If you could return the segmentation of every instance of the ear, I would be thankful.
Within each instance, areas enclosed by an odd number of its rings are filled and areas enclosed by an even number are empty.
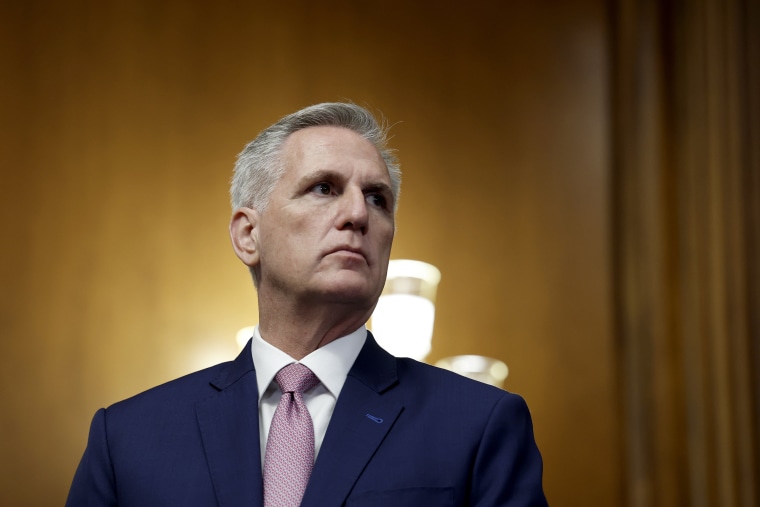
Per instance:
[[[242,207],[237,209],[233,214],[231,219],[229,228],[230,236],[234,251],[239,259],[245,264],[250,267],[256,266],[259,261],[258,236],[258,230],[257,228],[259,216],[258,212],[254,209]]]

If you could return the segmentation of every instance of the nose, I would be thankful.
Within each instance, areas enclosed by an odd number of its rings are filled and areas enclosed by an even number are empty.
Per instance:
[[[369,215],[368,207],[364,193],[359,189],[344,192],[340,199],[339,220],[338,219],[339,228],[343,230],[356,230],[362,233],[366,233]]]

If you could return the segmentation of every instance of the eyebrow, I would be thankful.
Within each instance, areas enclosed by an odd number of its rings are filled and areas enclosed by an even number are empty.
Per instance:
[[[311,173],[306,174],[299,179],[298,184],[299,187],[303,186],[316,182],[324,180],[331,181],[337,181],[342,182],[346,179],[342,175],[334,171],[327,169],[322,169]]]
[[[374,184],[370,184],[362,190],[366,193],[378,193],[385,194],[393,200],[395,199],[392,190],[390,186],[384,183],[376,183]]]
[[[299,188],[314,182],[318,182],[323,180],[344,183],[346,178],[341,173],[328,169],[321,169],[303,176],[299,179],[298,184]],[[393,200],[396,200],[391,187],[387,184],[383,182],[375,182],[361,188],[364,193],[380,193],[385,194]]]

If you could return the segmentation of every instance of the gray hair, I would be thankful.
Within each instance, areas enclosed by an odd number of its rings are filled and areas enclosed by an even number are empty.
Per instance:
[[[283,118],[260,133],[254,140],[250,142],[238,156],[234,169],[230,192],[232,208],[249,207],[262,211],[266,208],[271,193],[285,169],[280,159],[282,148],[288,137],[295,132],[309,127],[324,126],[344,127],[355,132],[374,145],[383,159],[389,173],[394,201],[394,213],[399,199],[401,172],[394,151],[387,147],[387,136],[389,127],[385,121],[380,122],[366,109],[351,103],[322,103],[302,109]]]

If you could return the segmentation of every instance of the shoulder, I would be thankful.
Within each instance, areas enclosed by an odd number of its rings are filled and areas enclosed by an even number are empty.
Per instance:
[[[182,408],[193,407],[197,402],[207,398],[236,384],[243,379],[247,379],[246,384],[252,380],[255,387],[255,373],[249,343],[234,360],[222,363],[184,376],[155,387],[110,406],[107,410],[111,414],[138,412],[153,412],[157,410],[167,411],[172,408],[178,409]]]
[[[199,401],[218,391],[213,386],[214,380],[220,377],[223,373],[232,363],[226,362],[195,372],[186,375],[157,386],[113,404],[106,409],[109,418],[116,418],[126,416],[130,418],[147,416],[151,414],[160,415],[190,409]]]
[[[398,387],[401,392],[410,392],[415,399],[432,399],[448,405],[457,407],[461,411],[469,411],[471,415],[479,414],[485,417],[510,415],[514,416],[529,417],[526,403],[521,396],[497,387],[465,377],[459,374],[407,358],[397,358]]]
[[[425,384],[429,384],[439,388],[444,387],[459,391],[479,393],[484,396],[500,397],[508,392],[496,387],[464,376],[454,372],[409,358],[396,358],[397,371],[400,382],[409,381],[421,382]]]

